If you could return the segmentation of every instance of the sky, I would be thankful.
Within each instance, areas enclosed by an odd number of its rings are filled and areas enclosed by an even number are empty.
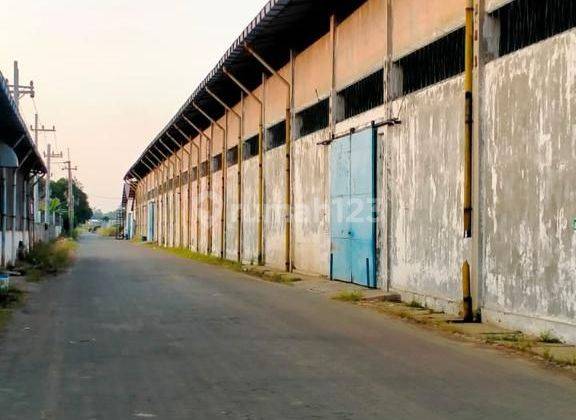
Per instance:
[[[55,124],[57,132],[40,135],[39,148],[44,153],[47,142],[66,155],[69,147],[72,163],[78,167],[75,176],[84,187],[93,208],[109,211],[119,206],[124,174],[147,145],[165,125],[214,66],[235,39],[265,4],[266,0],[19,0],[4,4],[0,16],[0,69],[6,78],[12,80],[13,61],[18,60],[22,85],[34,81],[36,93],[34,100],[26,97],[21,100],[21,113],[29,124],[33,124],[35,109],[39,115],[40,124],[50,127]],[[54,165],[53,178],[64,176],[60,165]]]

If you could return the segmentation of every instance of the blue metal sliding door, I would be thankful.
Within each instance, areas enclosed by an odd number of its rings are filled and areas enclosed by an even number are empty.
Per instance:
[[[375,182],[375,131],[371,128],[334,140],[331,147],[331,279],[349,282],[368,287],[376,287],[375,251],[376,247]]]
[[[155,240],[155,232],[156,214],[155,216],[156,208],[156,203],[152,201],[148,203],[148,209],[147,216],[148,214],[147,227],[147,241],[152,242]]]

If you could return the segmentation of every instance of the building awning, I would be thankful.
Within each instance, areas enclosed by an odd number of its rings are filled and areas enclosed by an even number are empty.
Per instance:
[[[0,142],[4,143],[14,151],[20,163],[20,171],[27,172],[46,173],[46,168],[40,154],[35,145],[26,124],[20,114],[9,90],[8,83],[0,72]]]
[[[196,137],[198,133],[185,122],[184,116],[204,131],[211,123],[191,105],[195,102],[216,120],[224,115],[225,109],[206,92],[207,86],[230,106],[236,104],[240,99],[240,89],[223,74],[223,68],[227,68],[250,89],[256,88],[261,82],[261,75],[264,69],[254,58],[245,51],[244,45],[249,44],[277,70],[289,62],[291,49],[296,52],[304,49],[329,31],[330,23],[330,16],[334,14],[339,19],[343,19],[367,0],[330,1],[306,0],[270,0],[256,17],[233,43],[218,63],[164,128],[153,140],[139,158],[125,175],[125,180],[133,180],[146,175],[150,172],[150,161],[155,161],[151,153],[157,145],[164,153],[163,146],[158,146],[161,139],[174,153],[188,142],[174,127],[175,123],[188,137]],[[181,143],[176,145],[167,135],[168,134]]]

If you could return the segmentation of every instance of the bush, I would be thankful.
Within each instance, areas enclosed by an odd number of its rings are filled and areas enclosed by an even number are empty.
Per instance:
[[[36,280],[40,278],[42,274],[55,274],[70,266],[74,257],[74,252],[76,248],[76,244],[73,240],[66,238],[60,238],[54,241],[37,243],[31,250],[26,257],[24,262],[29,266],[25,271],[30,274],[32,280]]]
[[[107,237],[115,237],[117,232],[117,227],[115,226],[107,226],[109,227],[105,227],[98,229],[98,233],[102,236]]]

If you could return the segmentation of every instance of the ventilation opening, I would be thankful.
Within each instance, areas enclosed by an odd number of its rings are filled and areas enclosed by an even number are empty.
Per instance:
[[[188,184],[189,182],[189,175],[188,171],[185,171],[182,175],[182,183],[184,184]]]
[[[234,146],[227,151],[227,166],[230,167],[236,165],[238,162],[238,147]]]
[[[397,63],[402,70],[403,85],[402,92],[405,95],[435,84],[464,72],[465,68],[465,29],[461,28],[399,60]]]
[[[343,104],[343,119],[347,119],[355,116],[374,108],[378,107],[384,103],[384,93],[383,68],[367,77],[340,91],[337,95]]]
[[[191,178],[190,182],[194,182],[196,181],[198,177],[197,176],[197,167],[194,167],[193,169],[192,167]]]
[[[218,154],[212,158],[212,171],[213,173],[222,170],[222,154]]]
[[[310,134],[328,127],[329,121],[329,99],[325,99],[299,112],[296,116],[296,123],[298,127],[298,137],[303,137]]]
[[[207,161],[203,162],[202,161],[200,168],[200,177],[204,177],[208,175],[209,169],[209,162]]]
[[[243,146],[243,160],[247,160],[257,155],[259,151],[258,142],[259,137],[260,136],[256,135],[244,141]]]
[[[492,15],[499,20],[501,29],[500,42],[500,55],[506,55],[570,29],[576,27],[576,1],[572,0],[516,0],[495,11]]]
[[[281,146],[286,143],[286,122],[285,120],[269,128],[267,132],[267,151]]]

